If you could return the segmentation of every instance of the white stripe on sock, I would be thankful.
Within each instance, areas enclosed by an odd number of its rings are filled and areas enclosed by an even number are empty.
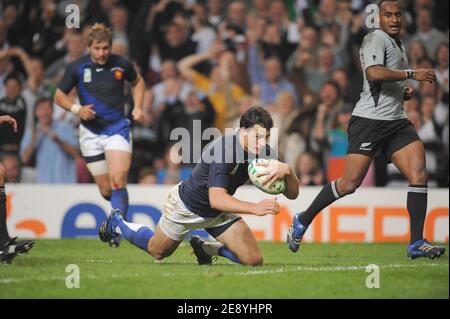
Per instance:
[[[143,227],[147,227],[145,225],[139,224],[130,223],[125,221],[122,222],[127,226],[127,227],[136,232],[141,228]]]
[[[336,199],[339,199],[340,198],[339,194],[337,190],[336,183],[335,179],[334,181],[331,182],[331,187],[334,195]]]
[[[221,247],[225,245],[224,244],[218,241],[205,241],[203,245],[203,248],[204,252],[211,256],[218,256],[218,252]]]
[[[421,193],[427,193],[428,188],[426,187],[408,187],[407,190],[408,192]]]
[[[145,227],[147,226],[141,224],[137,224],[131,223],[124,221],[122,222],[130,229],[135,232],[137,232],[140,228]],[[114,230],[117,234],[122,234],[122,233],[119,226],[116,226]]]

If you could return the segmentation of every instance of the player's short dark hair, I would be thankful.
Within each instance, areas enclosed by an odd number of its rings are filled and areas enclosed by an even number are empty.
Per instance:
[[[257,124],[269,130],[273,127],[273,122],[272,118],[270,114],[267,110],[260,106],[253,106],[245,112],[241,117],[240,122],[240,128],[250,128]]]
[[[381,10],[383,4],[387,2],[397,2],[400,6],[400,4],[399,0],[379,0],[377,4],[378,8]]]

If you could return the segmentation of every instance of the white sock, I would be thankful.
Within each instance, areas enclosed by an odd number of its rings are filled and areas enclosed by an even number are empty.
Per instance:
[[[217,256],[219,255],[218,252],[221,247],[225,245],[224,244],[218,241],[205,241],[203,245],[203,249],[205,252],[206,253],[211,256]]]
[[[127,227],[135,232],[136,232],[142,227],[146,227],[145,225],[139,224],[130,223],[125,221],[122,221]],[[122,233],[119,227],[120,226],[116,226],[114,230],[116,233],[122,235]]]

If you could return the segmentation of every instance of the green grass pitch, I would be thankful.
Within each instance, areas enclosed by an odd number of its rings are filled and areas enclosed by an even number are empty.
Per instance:
[[[294,254],[288,250],[286,244],[262,242],[261,247],[264,257],[264,265],[260,267],[244,267],[220,258],[211,266],[198,266],[187,241],[172,256],[158,263],[141,251],[123,240],[120,248],[111,248],[98,240],[78,239],[73,240],[37,240],[35,247],[29,254],[17,257],[11,265],[0,265],[0,298],[191,298],[281,298],[285,299],[310,298],[449,298],[449,273],[448,252],[440,258],[432,260],[418,259],[412,261],[406,258],[406,245],[399,244],[303,244],[299,252]],[[80,272],[80,288],[66,288],[66,267],[70,264],[78,264]],[[366,279],[369,274],[365,267],[370,264],[377,264],[380,270],[380,287],[371,289],[366,288]]]

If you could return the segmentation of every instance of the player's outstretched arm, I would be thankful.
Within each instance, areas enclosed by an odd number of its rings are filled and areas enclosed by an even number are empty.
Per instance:
[[[209,187],[209,198],[210,204],[213,209],[230,213],[243,214],[251,214],[255,215],[262,216],[269,214],[278,214],[279,206],[276,198],[272,199],[266,199],[256,204],[243,201],[237,199],[227,193],[226,189],[219,187]]]
[[[405,70],[392,70],[380,65],[375,65],[367,68],[366,71],[367,78],[369,81],[382,82],[389,82],[402,81],[410,79],[414,80],[421,81],[435,82],[436,78],[435,71],[431,69]]]

